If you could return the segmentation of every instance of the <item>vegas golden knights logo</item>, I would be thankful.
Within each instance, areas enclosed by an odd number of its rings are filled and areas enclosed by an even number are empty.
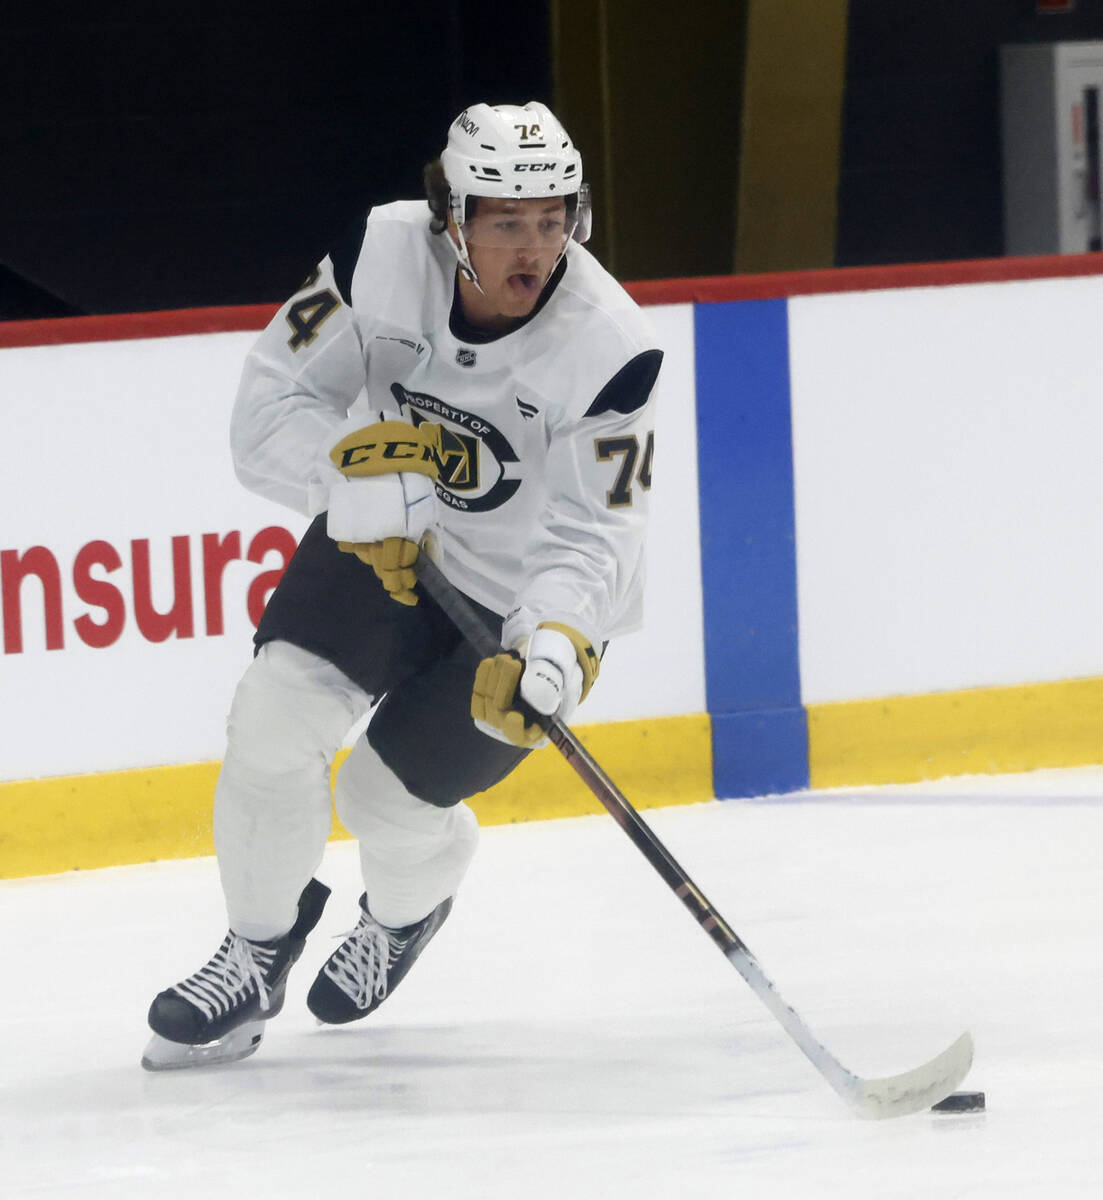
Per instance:
[[[479,442],[476,437],[455,432],[447,428],[442,428],[439,453],[436,457],[439,470],[439,481],[453,491],[475,491],[479,485]],[[425,419],[415,412],[412,416],[415,426]]]
[[[480,416],[458,408],[436,396],[409,390],[396,380],[390,389],[401,410],[416,427],[425,422],[433,423],[439,431],[439,442],[434,438],[433,461],[438,472],[436,478],[438,500],[452,508],[471,513],[493,510],[508,502],[521,486],[520,459],[502,431]]]

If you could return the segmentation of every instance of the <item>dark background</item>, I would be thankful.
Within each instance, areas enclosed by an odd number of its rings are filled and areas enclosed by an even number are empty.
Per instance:
[[[6,6],[0,24],[0,320],[282,301],[355,214],[371,203],[421,194],[420,167],[440,150],[449,121],[468,103],[543,99],[555,106],[556,29],[579,32],[568,0],[483,1],[309,3],[280,9],[197,2],[78,4],[44,0],[32,7]],[[1001,42],[1103,38],[1103,3],[1082,0],[1068,16],[1041,16],[1031,0],[850,0],[838,191],[837,266],[993,256],[1002,253],[997,49]],[[732,260],[730,221],[716,228],[715,252],[671,253],[671,214],[663,204],[664,163],[676,158],[701,196],[730,189],[739,165],[736,135],[730,172],[707,137],[687,141],[684,105],[692,104],[695,64],[691,59],[633,84],[649,105],[647,145],[618,150],[633,156],[629,176],[652,181],[632,197],[618,196],[616,227],[634,278],[729,272]],[[703,53],[716,53],[700,30],[720,30],[729,91],[738,102],[740,2],[689,0],[651,15],[642,5],[634,32],[692,24]],[[608,72],[619,78],[633,75],[628,33],[603,49]],[[591,159],[618,162],[616,145]]]
[[[1041,15],[1034,0],[850,0],[840,173],[836,266],[994,257],[1003,253],[998,48],[1003,43],[1103,39],[1103,1],[1077,0],[1072,13]]]

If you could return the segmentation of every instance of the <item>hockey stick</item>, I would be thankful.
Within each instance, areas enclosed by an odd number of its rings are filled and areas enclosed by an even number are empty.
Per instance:
[[[862,1117],[873,1119],[896,1117],[926,1109],[948,1096],[964,1078],[972,1064],[973,1044],[970,1033],[964,1033],[942,1053],[916,1069],[894,1076],[872,1079],[861,1078],[845,1067],[818,1041],[800,1016],[786,1003],[747,946],[702,893],[595,760],[562,722],[552,717],[545,726],[551,742],[678,897],[829,1085]],[[426,553],[418,558],[417,574],[422,585],[478,653],[489,658],[502,650],[493,634]]]

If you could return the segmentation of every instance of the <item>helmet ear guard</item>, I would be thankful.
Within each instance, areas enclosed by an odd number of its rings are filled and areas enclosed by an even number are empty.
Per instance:
[[[575,241],[582,244],[589,240],[592,232],[592,216],[591,189],[589,183],[582,183],[577,194],[573,215],[574,221],[570,236]],[[569,203],[568,210],[568,219],[572,216]]]

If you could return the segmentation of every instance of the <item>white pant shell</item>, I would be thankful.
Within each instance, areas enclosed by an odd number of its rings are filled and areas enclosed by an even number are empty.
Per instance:
[[[227,751],[215,792],[214,823],[215,844],[230,926],[238,934],[261,941],[280,936],[294,924],[298,896],[321,862],[331,826],[330,764],[351,729],[370,707],[371,697],[328,661],[288,642],[265,643],[237,686],[229,717]],[[365,887],[374,917],[388,925],[401,926],[420,919],[457,889],[477,846],[477,820],[465,804],[439,809],[412,796],[361,736],[338,775],[337,802],[341,820],[358,840]]]

